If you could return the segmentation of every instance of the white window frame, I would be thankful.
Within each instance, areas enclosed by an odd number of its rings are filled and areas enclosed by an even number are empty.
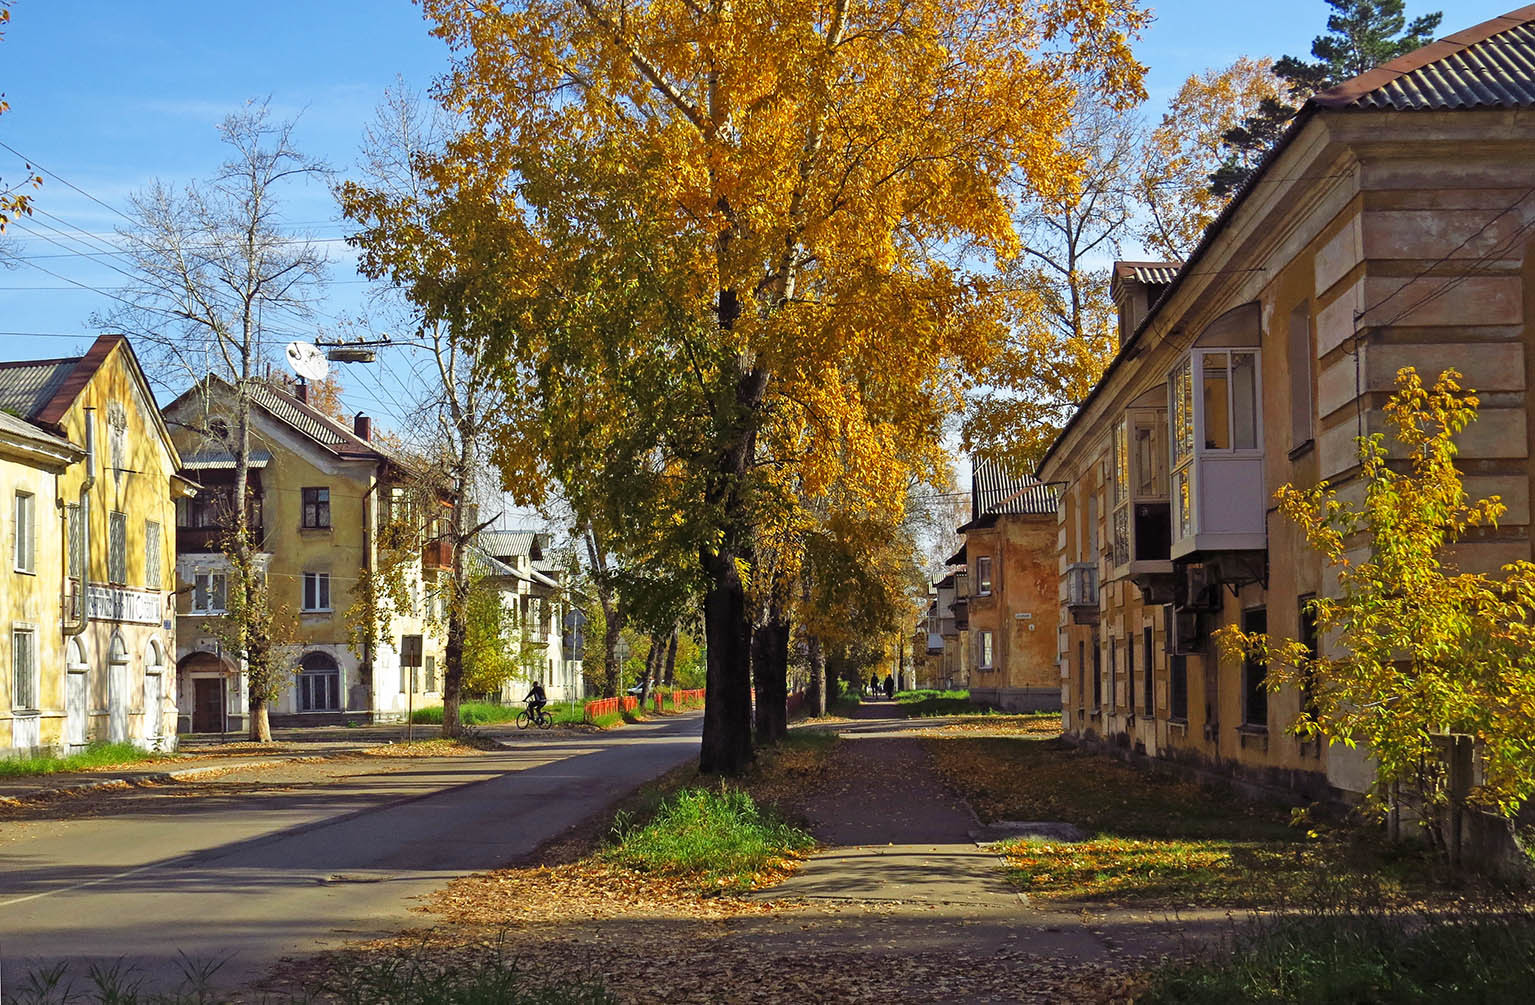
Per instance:
[[[24,712],[36,712],[40,710],[40,674],[37,649],[37,633],[35,624],[14,623],[11,632],[11,658],[12,666],[11,689],[11,703],[13,711]],[[23,681],[22,673],[24,668],[17,663],[24,652],[30,655],[30,667],[26,667],[25,688],[17,685]],[[28,640],[23,645],[22,639]]]
[[[144,585],[147,590],[158,591],[163,588],[163,526],[157,521],[145,520],[145,568]]]
[[[993,580],[992,576],[993,556],[987,555],[977,556],[976,564],[977,596],[989,596],[993,591]]]
[[[986,629],[977,633],[977,669],[982,670],[990,670],[994,668],[994,633]]]
[[[331,575],[327,572],[305,571],[302,576],[301,610],[305,613],[328,613],[332,611],[331,600]]]
[[[17,573],[35,574],[36,554],[36,495],[24,490],[17,490],[14,495],[13,508],[13,568]]]
[[[227,613],[227,573],[223,571],[202,569],[194,571],[189,613],[197,615],[222,615]],[[224,604],[215,607],[211,602],[221,594]],[[222,589],[214,590],[214,583],[219,580],[223,581]],[[198,600],[200,590],[205,602],[200,607]]]

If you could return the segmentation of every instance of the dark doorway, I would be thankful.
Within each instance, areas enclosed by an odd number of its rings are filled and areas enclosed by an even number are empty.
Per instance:
[[[194,697],[191,730],[196,733],[226,732],[224,711],[225,705],[225,681],[220,678],[194,678],[192,682],[194,690]]]

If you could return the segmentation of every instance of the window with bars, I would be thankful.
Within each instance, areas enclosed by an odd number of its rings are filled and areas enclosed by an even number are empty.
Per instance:
[[[330,573],[307,572],[303,573],[303,611],[331,611],[330,580]]]
[[[38,669],[36,655],[36,637],[34,629],[13,629],[12,640],[13,680],[12,685],[12,708],[18,710],[36,710],[38,706]]]
[[[81,576],[84,563],[84,528],[82,516],[83,511],[81,504],[70,504],[65,507],[66,516],[67,552],[67,577],[78,580]]]
[[[326,529],[331,528],[330,496],[328,487],[306,487],[301,489],[302,501],[302,529]]]
[[[159,591],[162,587],[162,564],[163,560],[161,530],[161,525],[154,521],[145,521],[145,587],[150,590]]]
[[[109,514],[108,567],[108,578],[110,583],[117,585],[126,585],[127,578],[126,528],[127,520],[126,514],[120,511],[114,511]]]
[[[32,493],[18,492],[14,496],[13,549],[14,569],[19,572],[31,573],[35,572],[36,532],[35,525],[35,497]]]

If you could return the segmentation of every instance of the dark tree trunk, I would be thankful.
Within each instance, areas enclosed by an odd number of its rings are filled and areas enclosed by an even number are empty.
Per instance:
[[[815,715],[823,717],[827,714],[827,707],[831,697],[832,682],[827,673],[827,668],[821,641],[817,635],[812,634],[807,639],[808,658],[810,679],[815,692],[813,707]]]
[[[774,740],[772,714],[773,702],[771,684],[773,673],[773,633],[771,622],[766,621],[752,626],[751,647],[752,681],[755,689],[755,731],[758,744],[770,743]]]
[[[743,772],[752,759],[750,673],[750,629],[743,588],[732,553],[703,556],[703,566],[710,579],[704,602],[707,645],[705,713],[699,767],[702,773],[733,775]]]
[[[678,631],[675,627],[670,634],[666,652],[663,683],[668,687],[674,686],[674,676],[676,656],[678,641]]]

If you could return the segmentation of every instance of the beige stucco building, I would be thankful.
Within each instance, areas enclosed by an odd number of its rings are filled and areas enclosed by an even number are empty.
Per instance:
[[[1360,793],[1372,779],[1362,754],[1301,741],[1287,728],[1299,712],[1299,694],[1265,690],[1266,667],[1219,659],[1208,637],[1217,626],[1236,624],[1314,643],[1303,612],[1307,599],[1329,588],[1319,561],[1271,502],[1278,487],[1328,481],[1347,493],[1357,470],[1356,435],[1384,429],[1380,410],[1399,368],[1411,364],[1430,377],[1453,365],[1481,397],[1480,419],[1459,439],[1468,492],[1500,495],[1509,508],[1505,521],[1460,544],[1456,557],[1464,568],[1488,569],[1530,556],[1531,440],[1535,418],[1527,397],[1535,366],[1535,90],[1526,68],[1535,60],[1535,8],[1527,8],[1414,52],[1309,100],[1274,151],[1206,234],[1187,263],[1120,263],[1113,284],[1123,318],[1121,350],[1039,467],[1039,478],[1062,488],[1057,530],[1059,581],[1058,655],[1067,731],[1166,759],[1317,794]]]
[[[173,746],[176,724],[172,558],[173,499],[191,488],[176,476],[181,462],[127,339],[102,335],[82,357],[0,363],[0,490],[6,494],[0,515],[5,551],[0,579],[0,607],[6,620],[0,638],[9,671],[0,676],[0,753],[79,749],[94,741],[130,742],[153,749]]]
[[[582,658],[584,618],[572,597],[566,574],[551,554],[551,535],[542,532],[486,530],[476,536],[475,546],[491,559],[487,571],[516,627],[505,642],[518,656],[525,675],[506,683],[499,697],[506,702],[522,701],[532,680],[542,683],[549,701],[579,700],[585,696]]]
[[[294,679],[268,711],[274,725],[328,724],[346,721],[401,721],[415,708],[441,703],[443,632],[437,583],[451,560],[444,541],[432,533],[434,519],[407,462],[373,437],[370,418],[359,413],[347,424],[310,406],[304,386],[261,380],[252,387],[251,462],[246,508],[272,595],[290,636]],[[224,653],[212,627],[223,614],[228,563],[222,546],[232,506],[234,458],[208,430],[220,422],[233,425],[233,387],[211,376],[164,409],[182,451],[187,473],[203,490],[178,508],[176,525],[181,731],[238,733],[248,729],[248,693],[243,669]],[[404,579],[409,600],[403,610],[391,611],[383,645],[368,645],[353,631],[359,587],[382,558],[380,539],[394,516],[412,527]]]

